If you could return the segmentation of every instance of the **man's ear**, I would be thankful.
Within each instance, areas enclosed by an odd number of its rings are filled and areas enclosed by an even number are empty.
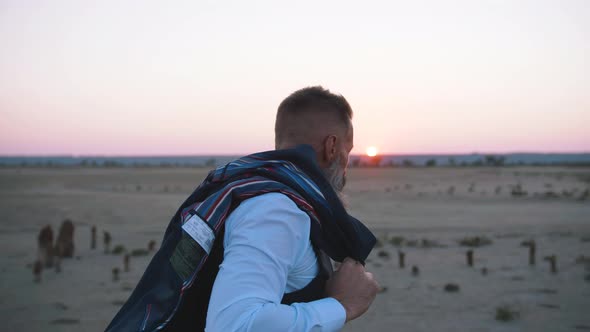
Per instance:
[[[331,164],[336,158],[337,152],[336,146],[337,142],[337,136],[335,135],[330,135],[325,138],[324,143],[324,161],[325,159],[327,165]]]

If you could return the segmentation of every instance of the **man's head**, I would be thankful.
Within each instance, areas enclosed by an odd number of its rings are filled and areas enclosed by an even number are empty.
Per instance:
[[[300,144],[309,144],[314,148],[319,165],[324,171],[331,184],[337,191],[341,191],[345,184],[348,157],[353,145],[352,109],[344,97],[334,94],[320,86],[314,86],[301,89],[291,94],[279,105],[275,125],[275,149],[281,149],[290,148]]]

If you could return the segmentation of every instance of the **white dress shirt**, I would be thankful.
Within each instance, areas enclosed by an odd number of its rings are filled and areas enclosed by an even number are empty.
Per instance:
[[[254,331],[339,331],[345,323],[346,313],[342,305],[332,297],[306,303],[280,304],[284,294],[304,288],[318,274],[318,265],[317,258],[310,241],[310,217],[297,207],[291,199],[281,193],[268,193],[248,199],[240,204],[228,217],[225,224],[224,247],[224,258],[213,286],[207,315],[206,328],[207,332]]]

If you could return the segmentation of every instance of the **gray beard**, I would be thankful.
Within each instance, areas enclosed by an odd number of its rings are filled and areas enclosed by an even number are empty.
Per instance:
[[[346,184],[346,177],[344,174],[344,169],[340,168],[340,158],[338,158],[326,169],[324,169],[324,174],[325,176],[336,193],[339,199],[345,208],[348,206],[348,197],[343,193],[343,189]]]
[[[339,167],[339,160],[337,160],[331,164],[329,168],[324,172],[331,186],[334,190],[336,194],[342,205],[346,208],[348,207],[348,197],[344,194],[343,190],[346,184],[346,177],[344,174],[344,170]]]
[[[336,193],[340,194],[343,190],[346,183],[346,178],[344,174],[344,170],[340,168],[339,163],[340,165],[340,158],[337,158],[328,168],[324,170],[324,174],[332,187]]]

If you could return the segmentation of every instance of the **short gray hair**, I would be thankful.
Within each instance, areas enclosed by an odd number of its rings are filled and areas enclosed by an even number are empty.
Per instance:
[[[321,86],[312,86],[298,90],[294,92],[282,101],[278,108],[275,125],[275,140],[279,142],[283,141],[289,133],[293,121],[296,117],[309,112],[327,113],[334,116],[346,129],[350,128],[353,115],[352,108],[344,97],[333,93]]]

